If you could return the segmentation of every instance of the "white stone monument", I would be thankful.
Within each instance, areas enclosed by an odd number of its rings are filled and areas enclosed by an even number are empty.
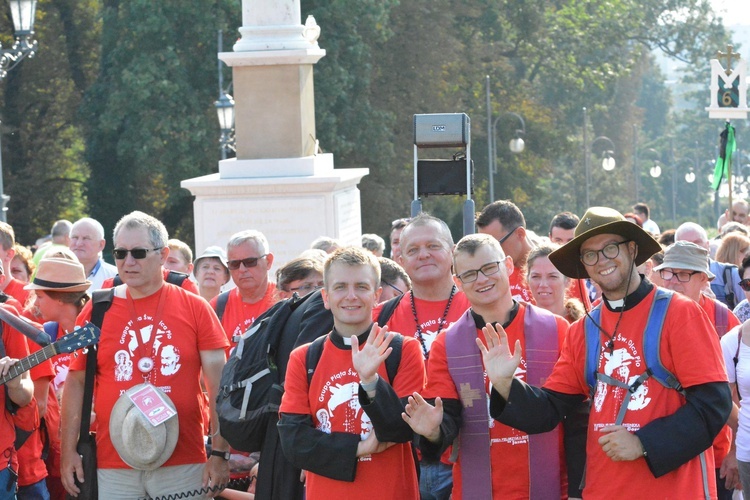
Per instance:
[[[329,236],[350,244],[360,244],[361,232],[360,197],[357,185],[368,172],[366,168],[334,169],[332,153],[321,154],[317,143],[314,114],[313,65],[326,54],[316,43],[320,30],[311,15],[302,25],[299,0],[243,0],[241,36],[231,52],[220,53],[219,58],[232,68],[235,106],[235,132],[237,157],[219,161],[219,173],[182,181],[181,186],[194,194],[195,234],[195,249],[198,254],[209,245],[224,246],[232,234],[243,229],[259,229],[268,239],[278,267],[296,256],[320,236]]]

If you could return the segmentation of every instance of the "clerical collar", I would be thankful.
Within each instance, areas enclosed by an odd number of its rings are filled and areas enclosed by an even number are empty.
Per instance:
[[[512,322],[515,318],[519,310],[519,304],[514,298],[512,307],[509,314],[509,318],[507,322],[501,325],[503,328],[507,328]],[[471,314],[477,328],[480,329],[486,326],[487,322],[483,318],[482,316],[477,313],[472,309],[470,309]],[[498,322],[493,322],[494,327]]]
[[[630,310],[636,306],[653,290],[654,286],[644,275],[640,274],[641,282],[637,289],[626,297],[626,300],[622,299],[614,301],[608,301],[604,295],[602,301],[609,310],[615,312],[620,312],[625,304],[624,310]]]
[[[351,350],[351,337],[344,337],[338,333],[334,327],[329,337],[335,346],[341,349],[347,350]],[[364,344],[368,339],[372,324],[361,334],[357,335],[358,340],[360,346]]]

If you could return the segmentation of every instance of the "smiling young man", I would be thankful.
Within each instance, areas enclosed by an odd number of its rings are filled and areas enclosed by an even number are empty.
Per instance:
[[[458,438],[461,444],[454,470],[453,498],[559,498],[569,495],[577,498],[584,455],[585,425],[569,425],[570,462],[567,468],[572,473],[570,489],[566,491],[565,455],[562,451],[560,430],[536,438],[490,419],[488,409],[490,387],[484,377],[480,351],[475,343],[483,326],[489,323],[502,324],[512,339],[518,339],[524,349],[523,366],[515,375],[524,381],[529,377],[537,383],[549,374],[562,346],[568,325],[564,319],[530,305],[516,301],[511,294],[508,277],[513,269],[512,261],[504,253],[498,242],[490,235],[476,234],[467,236],[459,241],[453,253],[455,280],[471,304],[471,309],[436,339],[428,367],[428,384],[423,396],[434,402],[434,406],[415,393],[406,408],[404,418],[419,436],[420,449],[425,457],[438,456]],[[473,368],[477,379],[467,378],[466,372]],[[576,448],[573,435],[579,435]],[[471,359],[471,366],[461,365]]]
[[[287,369],[278,427],[284,453],[294,465],[306,471],[306,499],[349,499],[364,495],[374,498],[393,499],[418,499],[419,495],[416,468],[411,448],[412,430],[401,418],[406,396],[416,391],[421,391],[425,382],[424,364],[418,343],[412,338],[403,338],[397,372],[391,381],[384,361],[393,354],[392,342],[394,334],[372,322],[372,310],[379,297],[380,268],[375,256],[361,248],[347,247],[335,251],[325,263],[323,296],[326,308],[333,312],[334,328],[324,339],[314,373],[308,376],[308,350],[320,343],[302,345],[292,352]]]
[[[659,244],[647,233],[613,209],[593,206],[582,217],[573,240],[550,255],[550,259],[564,275],[574,278],[592,278],[603,290],[603,306],[590,314],[597,319],[583,318],[571,326],[559,360],[541,389],[514,378],[522,353],[518,340],[512,353],[504,328],[484,328],[486,345],[479,343],[488,377],[492,383],[490,414],[504,423],[531,433],[547,431],[568,414],[573,406],[591,396],[592,403],[588,426],[585,498],[716,498],[711,444],[730,414],[732,402],[717,338],[707,317],[695,302],[681,295],[658,289],[637,272],[636,267],[660,249]],[[647,376],[646,359],[655,359],[646,350],[646,327],[656,332],[659,359],[681,384],[682,392],[662,385],[656,378]],[[596,382],[588,371],[586,366],[594,367]],[[705,463],[699,455],[705,450]],[[663,316],[656,311],[665,309]]]

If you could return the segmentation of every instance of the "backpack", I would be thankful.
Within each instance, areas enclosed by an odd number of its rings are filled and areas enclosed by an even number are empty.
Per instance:
[[[215,311],[220,322],[222,321],[223,315],[225,311],[229,296],[231,290],[228,290],[219,294],[216,302]]]
[[[308,294],[300,298],[296,294],[291,298],[278,302],[256,319],[250,328],[239,337],[237,345],[223,369],[216,404],[221,434],[229,443],[232,448],[241,451],[252,452],[260,450],[270,418],[278,413],[283,391],[283,383],[279,376],[276,355],[283,328],[292,313],[313,294]]]
[[[283,392],[283,381],[280,377],[277,356],[283,330],[292,313],[316,293],[312,292],[302,297],[295,294],[292,298],[280,301],[256,319],[248,330],[241,335],[223,370],[216,404],[221,434],[234,449],[249,452],[260,451],[270,421],[277,416]],[[396,303],[382,309],[377,321],[387,321],[395,308]],[[228,296],[228,292],[223,292],[217,302],[217,315],[223,312],[223,307],[219,311],[223,296]],[[322,342],[313,366],[316,366],[322,350]],[[320,333],[319,338],[325,339],[329,327],[325,325],[326,331]]]
[[[727,305],[730,309],[734,309],[737,303],[734,291],[732,276],[733,270],[738,268],[737,266],[730,264],[721,264],[722,268],[721,273],[724,281],[723,285],[718,283],[711,284],[711,288],[717,299]]]
[[[601,350],[601,336],[597,325],[600,321],[602,304],[598,305],[585,320],[584,324],[586,349],[585,362],[585,378],[590,391],[592,401],[598,381],[624,388],[628,390],[631,398],[637,390],[647,379],[652,377],[665,387],[674,389],[684,394],[682,386],[675,376],[665,368],[660,359],[660,348],[661,332],[669,304],[675,292],[664,289],[657,288],[648,318],[644,334],[643,346],[646,371],[630,385],[599,372],[598,368]],[[617,417],[616,424],[621,425],[630,399],[623,402]]]

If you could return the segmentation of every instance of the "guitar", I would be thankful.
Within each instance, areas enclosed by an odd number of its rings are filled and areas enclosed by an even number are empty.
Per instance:
[[[44,347],[40,350],[31,355],[20,360],[12,366],[6,376],[0,378],[0,386],[4,384],[41,363],[59,354],[66,353],[71,353],[75,351],[92,345],[98,342],[100,334],[100,329],[91,323],[87,324],[62,337],[55,342]]]

